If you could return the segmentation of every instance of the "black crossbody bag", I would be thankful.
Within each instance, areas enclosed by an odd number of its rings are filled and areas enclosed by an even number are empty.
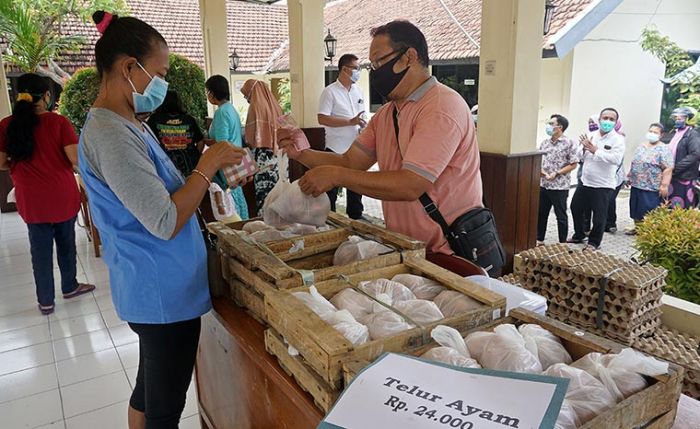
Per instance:
[[[495,220],[491,211],[486,208],[474,208],[459,217],[450,226],[445,220],[437,206],[426,192],[418,198],[429,217],[439,225],[450,246],[456,255],[469,260],[480,266],[491,274],[496,272],[505,265],[505,253],[497,231]],[[398,146],[399,136],[398,112],[395,106],[393,112],[393,122]]]

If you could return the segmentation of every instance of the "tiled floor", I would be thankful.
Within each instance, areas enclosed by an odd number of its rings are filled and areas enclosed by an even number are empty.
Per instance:
[[[56,268],[55,275],[57,288],[56,310],[51,316],[42,316],[37,308],[26,227],[16,213],[0,214],[0,426],[4,429],[36,428],[69,429],[125,429],[127,425],[127,408],[138,365],[138,349],[137,336],[117,316],[113,306],[106,267],[101,259],[93,256],[92,247],[81,228],[77,230],[78,262],[78,279],[96,284],[97,288],[95,292],[70,300],[62,300],[60,288],[60,274]],[[200,428],[195,388],[193,383],[188,392],[187,402],[180,427],[184,429]]]

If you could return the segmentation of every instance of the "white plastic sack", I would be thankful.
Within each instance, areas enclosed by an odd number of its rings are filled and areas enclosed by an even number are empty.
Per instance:
[[[318,292],[315,286],[311,286],[308,292],[294,292],[293,295],[300,300],[323,320],[330,323],[334,314],[338,311],[331,302],[330,302]]]
[[[465,357],[454,349],[447,347],[436,347],[431,349],[422,355],[421,358],[437,362],[439,362],[455,366],[466,368],[481,368],[481,365],[474,359]]]
[[[255,232],[250,234],[249,237],[254,240],[262,243],[280,240],[284,240],[298,236],[298,235],[288,231],[281,231],[274,229],[269,229]]]
[[[367,294],[389,305],[394,305],[402,301],[411,300],[416,299],[415,295],[405,286],[399,283],[386,279],[377,279],[379,280],[367,281],[359,283],[358,287]]]
[[[350,342],[355,345],[363,344],[369,341],[370,337],[368,327],[360,323],[346,310],[336,311],[330,318],[328,322]]]
[[[668,364],[642,354],[628,348],[617,354],[610,354],[590,353],[572,364],[571,366],[584,370],[603,383],[610,393],[618,402],[648,387],[643,375],[654,376],[668,373]]]
[[[374,312],[377,303],[365,295],[350,288],[347,288],[332,297],[330,301],[337,309],[349,311],[355,319],[359,320],[364,317]]]
[[[598,415],[615,406],[616,402],[605,386],[594,377],[583,370],[564,364],[555,364],[548,368],[544,373],[544,375],[567,378],[570,380],[568,389],[565,398],[569,405],[573,410],[576,416],[577,425],[582,425]]]
[[[445,290],[446,288],[442,286],[436,281],[419,276],[410,274],[398,274],[391,280],[400,283],[406,286],[415,294],[416,298],[426,300],[434,300],[436,296]]]
[[[236,210],[233,198],[230,192],[222,190],[218,184],[212,183],[209,187],[210,200],[212,211],[217,221],[230,221],[241,220]]]
[[[243,231],[249,234],[252,234],[261,231],[272,230],[276,228],[266,224],[262,221],[258,220],[259,221],[252,221],[245,224],[242,228]]]
[[[414,325],[407,322],[400,316],[392,311],[382,311],[370,314],[361,319],[360,322],[366,325],[369,329],[370,339],[375,340],[391,336],[403,331],[414,328]]]
[[[445,290],[437,295],[434,301],[443,313],[445,317],[453,317],[462,315],[473,310],[482,308],[484,306],[477,301],[459,292],[451,290]]]
[[[544,297],[515,285],[510,284],[497,279],[493,279],[486,276],[474,275],[466,278],[490,290],[506,297],[506,316],[513,308],[522,308],[542,315],[546,315],[547,305],[547,301]]]
[[[557,420],[555,424],[554,429],[576,429],[579,425],[577,419],[576,414],[568,401],[565,399],[562,404]]]
[[[290,183],[288,179],[288,159],[286,155],[278,156],[279,179],[276,185],[268,195],[263,205],[263,218],[266,224],[279,228],[291,224],[298,223],[308,225],[321,226],[325,225],[330,209],[330,201],[326,193],[315,198],[305,194],[300,190],[298,182]]]
[[[571,364],[572,358],[559,339],[549,331],[536,324],[523,324],[518,329],[525,341],[525,347],[538,358],[544,370],[557,363]]]
[[[342,243],[335,251],[333,263],[336,266],[346,265],[355,262],[375,257],[385,253],[391,252],[392,249],[377,242],[364,239],[358,236],[350,236],[348,240]]]
[[[393,305],[396,310],[414,322],[420,325],[426,325],[444,319],[444,317],[437,305],[432,301],[417,299],[401,301]]]
[[[508,371],[530,373],[542,373],[542,365],[536,356],[525,347],[525,341],[513,324],[504,324],[496,327],[493,332],[476,332],[469,335],[465,340],[470,353],[484,368]]]
[[[431,337],[441,346],[432,349],[421,356],[423,358],[456,366],[468,368],[482,368],[476,360],[471,358],[465,342],[460,333],[456,329],[443,325],[439,325],[432,330]]]

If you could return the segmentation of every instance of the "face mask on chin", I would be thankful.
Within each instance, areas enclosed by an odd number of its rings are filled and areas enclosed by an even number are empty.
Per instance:
[[[411,66],[408,66],[402,71],[396,74],[393,70],[394,65],[401,59],[406,52],[405,48],[394,58],[375,70],[370,71],[370,86],[385,99],[390,100],[389,94],[399,85]]]

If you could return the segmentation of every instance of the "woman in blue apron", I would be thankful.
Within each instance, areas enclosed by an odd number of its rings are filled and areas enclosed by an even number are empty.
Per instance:
[[[99,11],[92,16],[101,35],[95,46],[96,67],[101,80],[100,91],[81,132],[79,147],[79,167],[88,195],[94,222],[101,234],[105,261],[109,268],[112,297],[117,313],[139,337],[139,368],[129,408],[129,428],[177,428],[193,371],[200,330],[200,317],[211,309],[208,287],[206,253],[203,238],[194,214],[216,171],[225,166],[240,163],[243,151],[225,143],[214,144],[202,157],[190,176],[184,178],[162,149],[153,133],[141,120],[162,104],[168,85],[164,78],[168,71],[168,47],[163,37],[151,26],[135,18],[122,17]]]

